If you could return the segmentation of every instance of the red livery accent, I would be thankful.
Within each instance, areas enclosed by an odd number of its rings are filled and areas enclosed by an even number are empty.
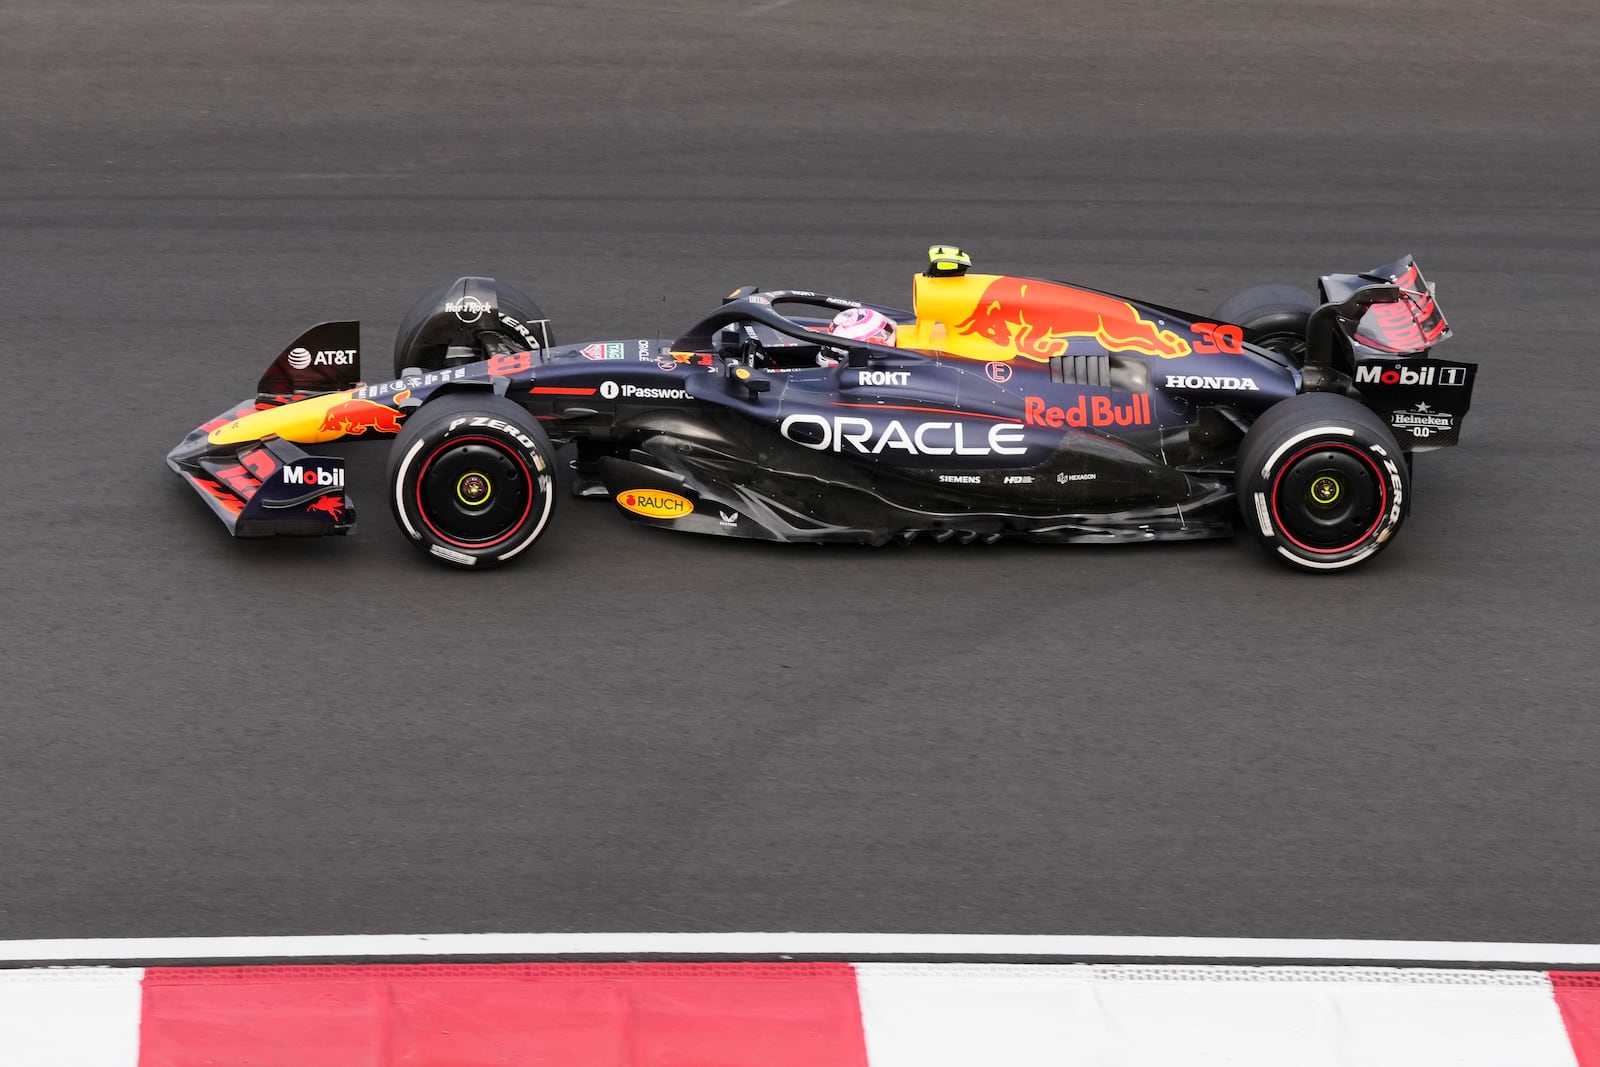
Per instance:
[[[306,513],[321,513],[329,516],[336,521],[342,519],[343,505],[339,496],[330,495],[321,497],[306,507]]]
[[[240,461],[259,482],[263,481],[276,471],[280,465],[266,448],[257,448],[241,454]]]
[[[399,432],[403,413],[395,409],[376,402],[351,398],[333,406],[327,411],[320,431],[335,431],[358,436],[370,429],[383,433],[395,434]],[[394,396],[398,400],[409,394],[404,392]]]
[[[292,1064],[296,1067],[342,1067],[411,1064],[762,1064],[771,1067],[867,1067],[867,1053],[854,970],[848,963],[556,964],[264,967],[151,969],[144,977],[139,1064]]]
[[[1050,405],[1042,398],[1029,396],[1024,399],[1024,421],[1026,425],[1054,428],[1119,427],[1150,425],[1152,421],[1148,395],[1131,396],[1129,403],[1118,404],[1110,397],[1098,395],[1079,397],[1076,403],[1066,408]]]
[[[1238,355],[1243,353],[1243,330],[1237,325],[1202,322],[1194,322],[1191,327],[1198,336],[1194,346],[1194,352],[1205,354],[1225,354]]]
[[[222,507],[232,514],[237,515],[242,511],[243,503],[236,497],[228,492],[219,484],[211,479],[193,475],[192,481]]]
[[[532,351],[523,351],[518,353],[495,355],[488,360],[486,370],[490,376],[507,376],[521,373],[529,369],[532,364]]]
[[[1100,294],[1050,283],[1003,276],[988,285],[969,317],[956,326],[962,335],[978,335],[1001,347],[1013,347],[1022,355],[1042,362],[1067,352],[1072,337],[1092,337],[1109,351],[1129,350],[1170,359],[1190,354],[1191,345],[1177,334],[1143,318],[1130,303]]]

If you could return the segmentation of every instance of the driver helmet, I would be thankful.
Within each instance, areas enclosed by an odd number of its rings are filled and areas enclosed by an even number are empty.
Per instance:
[[[836,315],[826,330],[832,335],[879,344],[892,344],[896,324],[885,315],[873,309],[862,307],[847,308]]]

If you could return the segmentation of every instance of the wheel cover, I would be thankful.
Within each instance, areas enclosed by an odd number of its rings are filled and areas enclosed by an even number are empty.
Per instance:
[[[493,484],[489,476],[480,471],[470,470],[457,479],[455,492],[458,501],[470,510],[485,507],[493,493]]]
[[[1358,547],[1379,530],[1389,509],[1389,485],[1376,461],[1361,449],[1339,442],[1323,442],[1303,448],[1280,467],[1272,485],[1271,500],[1274,522],[1284,538],[1303,551],[1319,555],[1341,554]]]
[[[524,456],[493,437],[471,436],[450,439],[437,447],[419,466],[413,495],[420,519],[434,536],[448,544],[467,549],[490,549],[512,538],[528,519],[538,488]]]

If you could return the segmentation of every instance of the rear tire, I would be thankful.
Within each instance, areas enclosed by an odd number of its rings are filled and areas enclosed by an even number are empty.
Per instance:
[[[409,416],[391,448],[388,483],[391,509],[403,534],[420,550],[445,564],[480,570],[505,564],[531,546],[544,531],[553,512],[555,495],[554,450],[538,420],[513,402],[486,392],[452,393],[425,404]]]
[[[1213,316],[1220,322],[1232,323],[1245,328],[1247,341],[1286,356],[1297,368],[1304,365],[1306,346],[1306,327],[1310,314],[1319,305],[1314,295],[1297,287],[1278,284],[1256,286],[1240,291],[1225,299],[1216,310]]]
[[[1239,506],[1246,525],[1276,557],[1298,568],[1316,571],[1343,570],[1365,562],[1389,544],[1403,521],[1410,503],[1410,471],[1401,450],[1387,426],[1363,405],[1341,394],[1315,393],[1292,397],[1273,406],[1252,425],[1236,456],[1236,481]]]

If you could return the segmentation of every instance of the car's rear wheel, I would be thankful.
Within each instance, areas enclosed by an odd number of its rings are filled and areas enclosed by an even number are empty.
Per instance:
[[[1318,393],[1295,396],[1270,408],[1249,430],[1237,454],[1236,479],[1239,503],[1245,523],[1274,555],[1298,568],[1320,571],[1342,570],[1363,563],[1391,543],[1406,514],[1410,499],[1409,467],[1391,432],[1373,413],[1353,399],[1336,394]]]
[[[1226,298],[1216,309],[1214,316],[1218,321],[1235,324],[1245,328],[1247,341],[1284,355],[1297,367],[1303,366],[1306,352],[1306,325],[1312,312],[1318,305],[1314,295],[1297,287],[1279,284],[1268,284],[1244,289]]]
[[[531,546],[545,530],[554,508],[554,448],[537,420],[514,402],[485,392],[453,393],[425,404],[410,416],[390,449],[389,482],[391,508],[403,533],[419,549],[446,564],[477,569],[505,564]]]

